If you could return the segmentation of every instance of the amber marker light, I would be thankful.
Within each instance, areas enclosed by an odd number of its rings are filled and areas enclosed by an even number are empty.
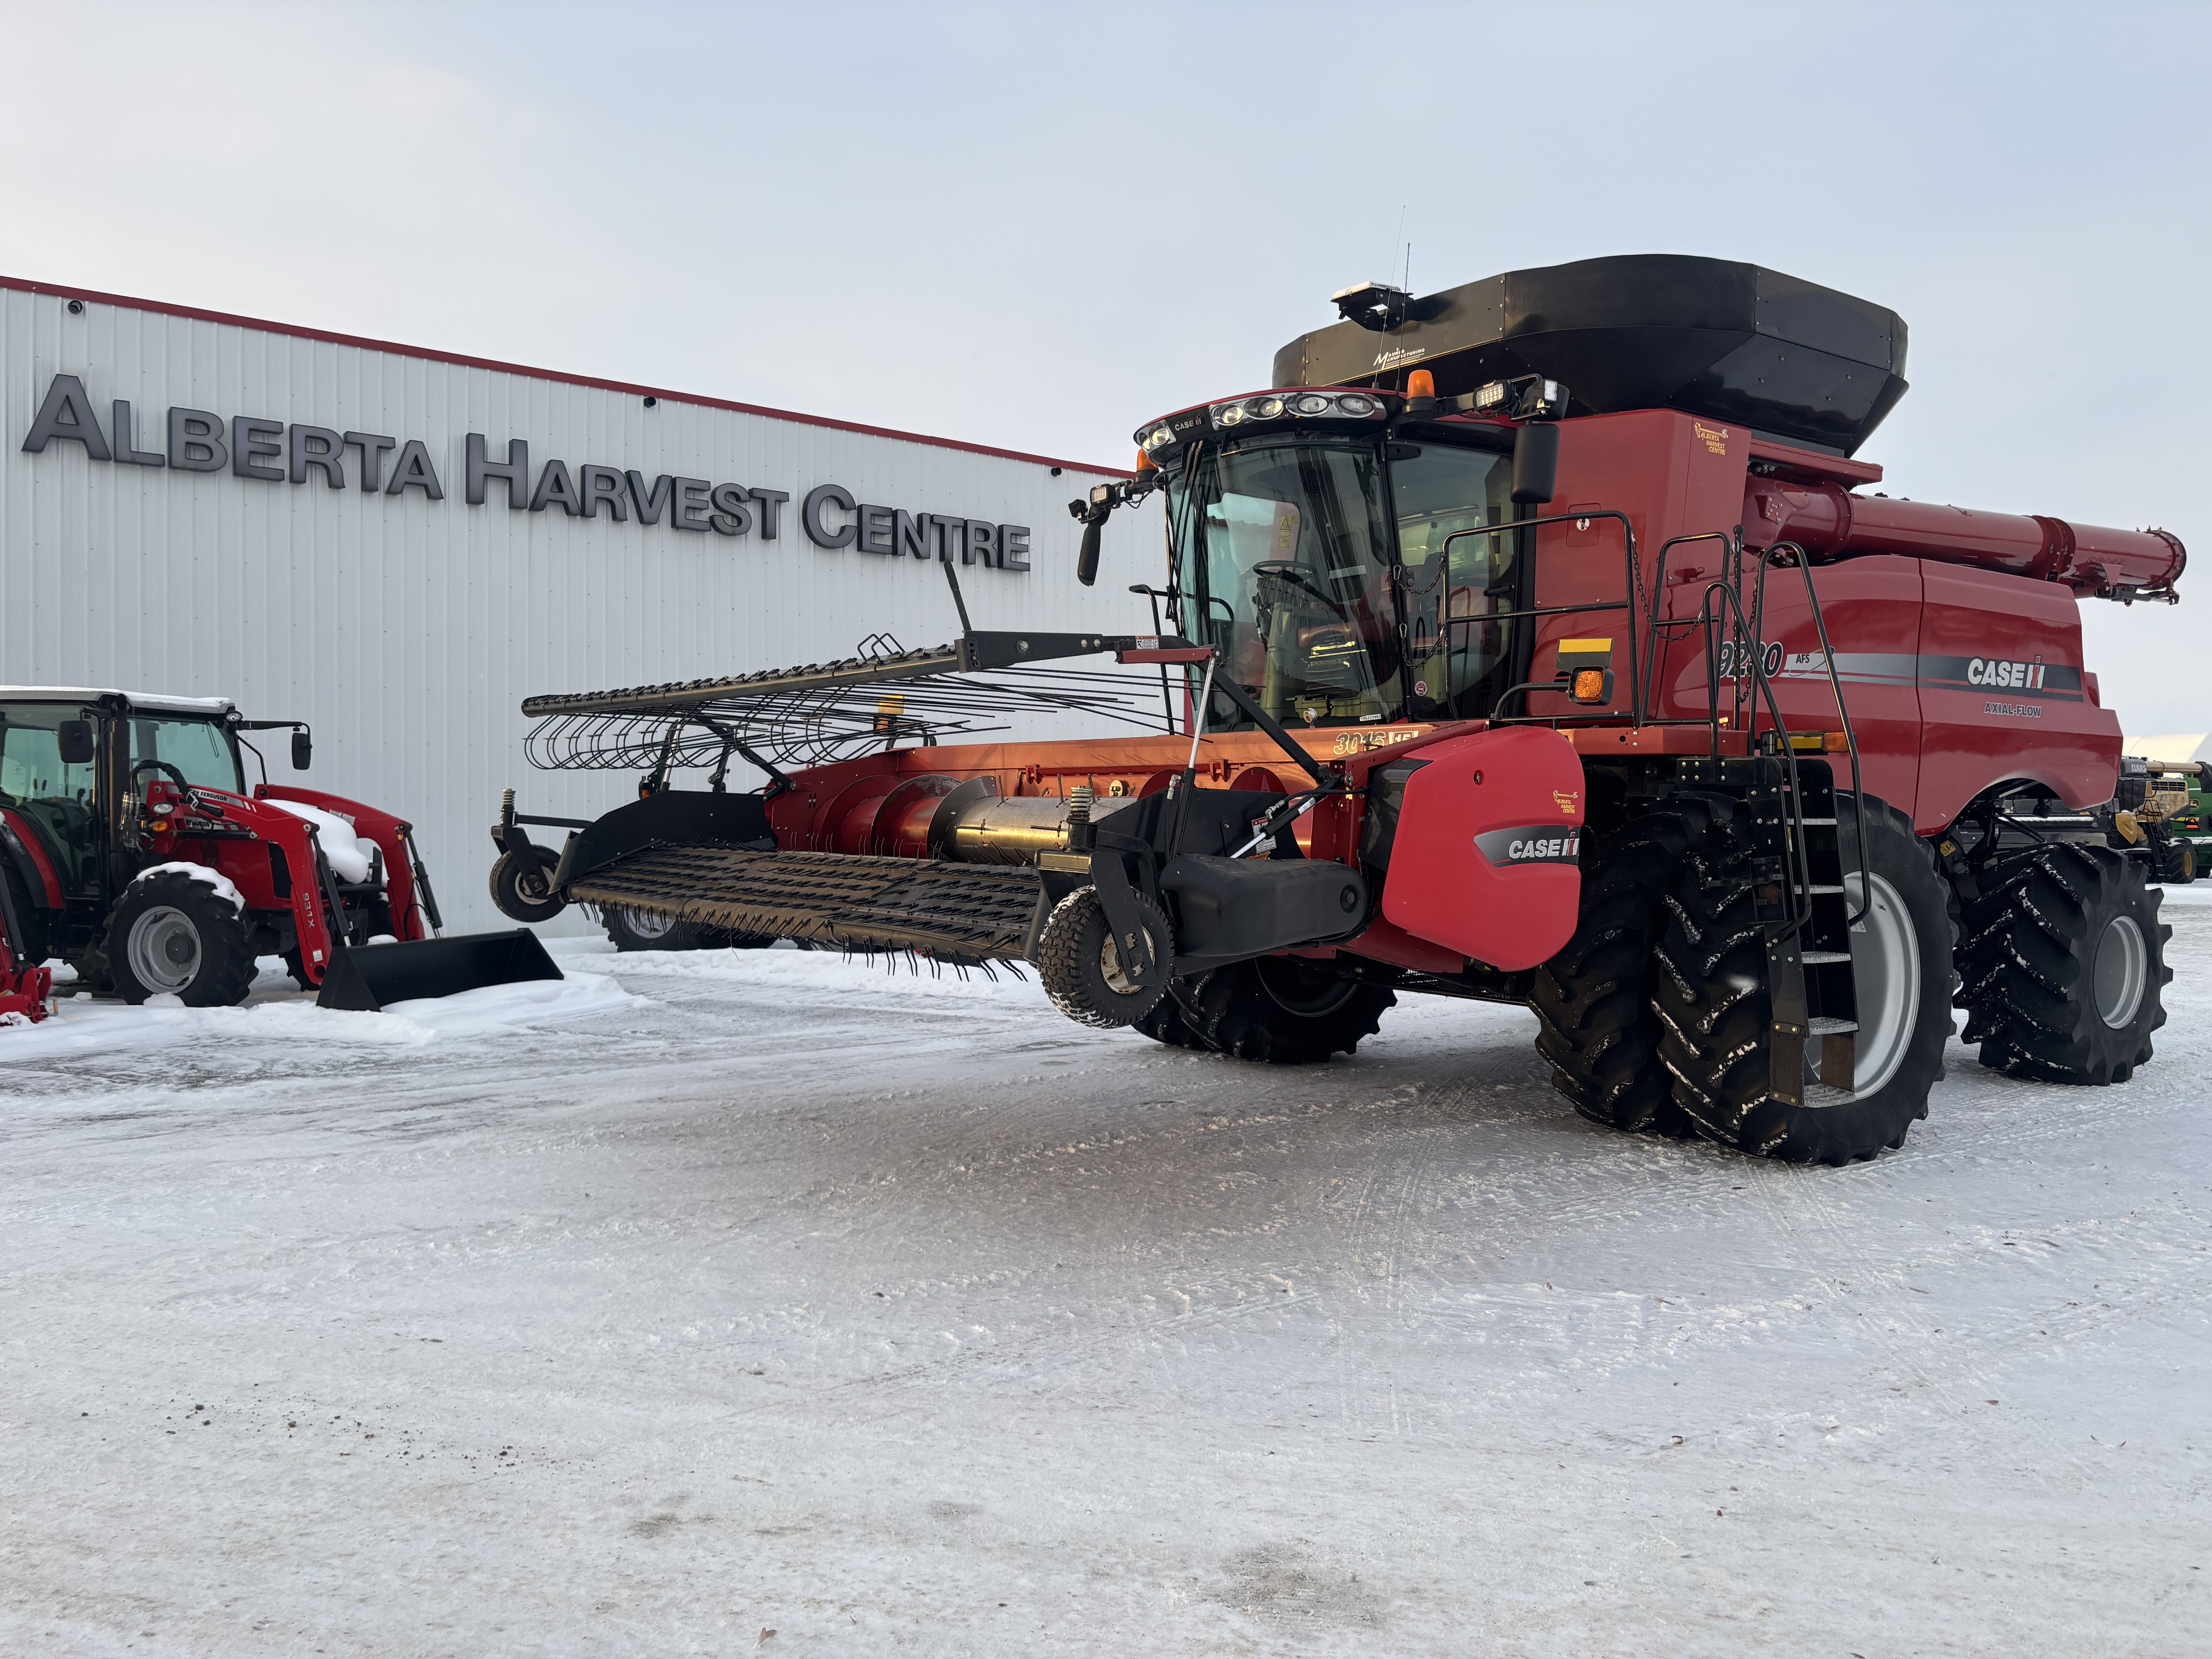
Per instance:
[[[1407,380],[1406,396],[1410,398],[1434,398],[1436,395],[1432,373],[1425,368],[1412,370]]]
[[[1606,671],[1596,669],[1584,669],[1575,672],[1571,695],[1574,702],[1585,704],[1596,704],[1607,701],[1607,689],[1605,683],[1608,677]]]

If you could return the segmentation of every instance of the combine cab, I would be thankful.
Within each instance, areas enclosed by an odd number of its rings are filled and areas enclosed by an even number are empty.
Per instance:
[[[1071,1018],[1252,1060],[1310,1061],[1352,1051],[1401,993],[1526,1004],[1559,1088],[1586,1117],[1620,1129],[1702,1134],[1747,1152],[1837,1164],[1900,1145],[1939,1072],[1956,1001],[1985,1064],[2057,1082],[2121,1082],[2152,1053],[2166,935],[2142,858],[2023,827],[2023,804],[2076,814],[2113,796],[2121,737],[2081,657],[2079,599],[2171,600],[2185,555],[2173,537],[1917,504],[1869,493],[1881,470],[1851,458],[1905,389],[1905,327],[1893,312],[1753,266],[1652,256],[1517,272],[1425,298],[1370,283],[1336,296],[1343,319],[1279,353],[1272,387],[1171,413],[1138,428],[1138,471],[1078,502],[1080,580],[1095,580],[1111,514],[1152,494],[1164,498],[1168,565],[1150,636],[962,634],[948,646],[716,680],[530,699],[535,763],[641,773],[640,799],[541,848],[510,806],[495,831],[506,882],[539,917],[574,902],[682,925],[970,963],[1030,963]],[[1012,709],[1079,711],[1126,734],[1054,744],[986,741]],[[733,757],[766,775],[757,793],[725,792]],[[703,792],[673,787],[686,769],[712,773]]]
[[[369,805],[314,791],[246,781],[244,755],[259,756],[249,732],[289,730],[293,767],[307,768],[313,744],[304,723],[245,720],[229,702],[62,688],[0,688],[0,927],[19,965],[64,958],[94,992],[137,1004],[161,994],[198,1006],[236,1005],[248,995],[259,956],[283,956],[297,983],[325,1006],[374,1011],[387,1002],[520,980],[561,976],[527,930],[494,935],[442,939],[436,902],[407,823]],[[0,996],[6,995],[9,966],[0,958]]]

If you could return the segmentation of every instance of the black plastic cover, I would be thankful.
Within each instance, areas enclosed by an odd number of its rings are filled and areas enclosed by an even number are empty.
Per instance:
[[[1383,333],[1346,321],[1299,337],[1276,354],[1272,386],[1360,385],[1399,388],[1410,368],[1429,368],[1439,396],[1455,396],[1496,379],[1533,373],[1565,382],[1573,395],[1571,415],[1667,407],[1741,426],[1796,444],[1849,455],[1863,445],[1905,391],[1906,324],[1890,308],[1756,265],[1692,255],[1618,255],[1505,273],[1413,301],[1404,324]]]

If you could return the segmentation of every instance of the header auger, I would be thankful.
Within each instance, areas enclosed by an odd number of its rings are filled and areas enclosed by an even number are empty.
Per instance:
[[[2185,554],[2174,537],[1925,506],[1865,493],[1881,470],[1851,457],[1904,391],[1905,325],[1884,308],[1753,266],[1656,255],[1520,271],[1425,298],[1367,287],[1337,296],[1346,319],[1284,348],[1270,387],[1171,413],[1138,428],[1139,470],[1079,501],[1080,580],[1093,582],[1115,510],[1162,495],[1169,565],[1152,636],[962,635],[948,646],[713,682],[531,700],[538,763],[644,770],[639,799],[574,831],[559,855],[531,842],[510,804],[495,830],[511,914],[538,921],[572,902],[599,905],[618,943],[806,940],[969,963],[1028,962],[1070,1017],[1248,1060],[1305,1062],[1352,1051],[1401,992],[1524,1003],[1559,1088],[1587,1118],[1617,1128],[1703,1134],[1744,1151],[1833,1164],[1899,1146],[1939,1072],[1956,1001],[1986,1064],[2057,1081],[2118,1083],[2149,1057],[2167,972],[2148,859],[2041,831],[2015,809],[2027,799],[2083,807],[2112,795],[2121,738],[2081,658],[2079,598],[2172,599]],[[1011,701],[1116,723],[1125,734],[1050,743],[977,741]],[[768,777],[757,793],[726,792],[732,755]],[[711,769],[705,791],[675,787],[678,768]]]

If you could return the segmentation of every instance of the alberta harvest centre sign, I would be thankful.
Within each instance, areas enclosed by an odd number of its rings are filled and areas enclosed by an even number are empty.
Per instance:
[[[21,448],[39,455],[57,443],[76,443],[93,461],[299,486],[315,481],[328,489],[443,502],[447,493],[436,459],[421,440],[173,406],[143,434],[157,448],[139,449],[141,419],[128,399],[110,399],[105,425],[79,376],[54,374]],[[496,454],[483,433],[466,433],[459,456],[447,455],[447,476],[459,476],[467,507],[485,506],[495,485],[510,510],[544,513],[770,542],[781,539],[793,491],[666,474],[648,478],[638,470],[550,459],[533,469],[528,441],[513,438]],[[837,483],[821,483],[800,496],[797,516],[802,532],[817,549],[946,561],[1018,572],[1030,571],[1030,527],[865,503]]]

